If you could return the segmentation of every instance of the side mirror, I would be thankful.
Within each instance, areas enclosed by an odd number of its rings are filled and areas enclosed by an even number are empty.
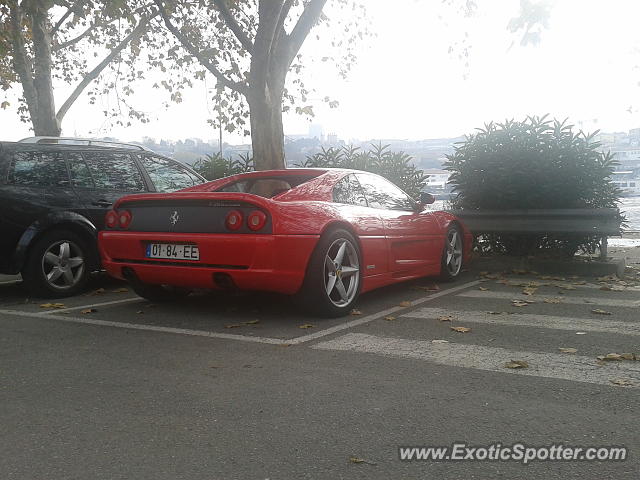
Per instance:
[[[436,199],[435,198],[432,194],[425,192],[421,192],[420,197],[420,203],[423,205],[433,204],[434,203]]]

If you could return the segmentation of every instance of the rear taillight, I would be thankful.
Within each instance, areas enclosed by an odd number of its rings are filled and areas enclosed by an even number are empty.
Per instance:
[[[116,228],[118,224],[118,213],[114,210],[109,210],[105,216],[105,225],[109,228]]]
[[[123,229],[127,229],[129,226],[132,220],[132,216],[129,210],[123,210],[117,212],[118,217],[118,221],[119,227]]]
[[[253,231],[257,231],[261,229],[265,226],[267,219],[266,215],[263,212],[255,210],[257,211],[252,211],[249,215],[247,219],[247,225],[249,229]]]
[[[227,214],[225,222],[227,229],[234,231],[240,229],[242,226],[243,217],[242,213],[236,210],[233,210]]]

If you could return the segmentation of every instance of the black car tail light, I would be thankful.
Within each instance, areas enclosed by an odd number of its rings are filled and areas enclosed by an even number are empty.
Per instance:
[[[228,213],[226,217],[225,224],[228,230],[236,231],[242,227],[243,217],[242,212],[235,210],[233,210]]]
[[[257,231],[263,228],[267,221],[267,217],[263,212],[256,210],[257,211],[252,211],[249,215],[247,219],[247,225],[249,229],[253,231]]]
[[[118,223],[118,214],[119,213],[114,210],[110,210],[106,213],[105,218],[105,223],[106,227],[112,229],[117,227]]]
[[[132,215],[130,211],[126,210],[123,210],[118,212],[118,223],[121,229],[128,229],[129,226],[132,220]]]

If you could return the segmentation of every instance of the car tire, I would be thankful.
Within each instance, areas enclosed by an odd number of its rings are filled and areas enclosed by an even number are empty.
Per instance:
[[[441,261],[441,273],[440,278],[444,281],[451,281],[458,277],[462,270],[463,258],[463,233],[460,227],[456,224],[452,224],[448,228],[446,233],[445,240]]]
[[[298,304],[315,316],[334,318],[349,314],[360,294],[362,282],[361,263],[361,256],[359,244],[355,237],[348,231],[344,229],[333,229],[322,235],[309,261],[302,289],[297,296]]]
[[[90,271],[91,255],[90,243],[84,238],[72,231],[63,229],[55,229],[44,234],[30,247],[24,267],[21,273],[28,289],[37,296],[55,298],[66,297],[76,295],[85,288]]]
[[[173,301],[189,296],[190,290],[165,285],[149,284],[136,281],[137,282],[130,282],[131,287],[136,294],[141,297],[153,302],[162,303]]]

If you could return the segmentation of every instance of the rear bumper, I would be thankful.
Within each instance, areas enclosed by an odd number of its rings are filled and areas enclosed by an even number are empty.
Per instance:
[[[302,285],[309,259],[320,236],[307,235],[202,234],[149,233],[114,231],[101,231],[99,235],[99,248],[103,266],[109,274],[117,278],[126,279],[123,270],[130,269],[141,282],[152,284],[164,284],[182,287],[215,289],[220,288],[214,279],[215,274],[223,273],[230,278],[237,288],[244,290],[258,290],[292,294],[296,293]],[[198,245],[200,260],[196,262],[176,260],[147,259],[145,255],[147,243],[188,243]]]

